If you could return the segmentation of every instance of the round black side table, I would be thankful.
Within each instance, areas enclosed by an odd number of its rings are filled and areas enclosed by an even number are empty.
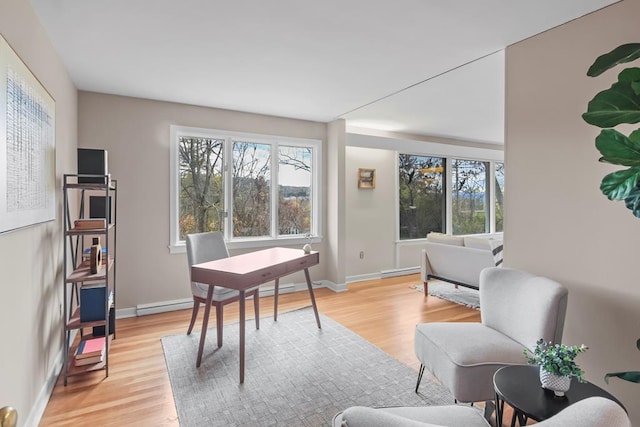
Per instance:
[[[513,427],[517,418],[521,427],[525,425],[528,418],[538,421],[548,419],[572,404],[589,397],[596,396],[608,398],[614,401],[624,408],[621,402],[612,395],[601,388],[589,382],[582,383],[572,378],[570,390],[566,392],[564,397],[556,397],[552,391],[542,388],[539,378],[539,367],[532,365],[514,365],[501,368],[495,373],[493,379],[496,396],[496,418],[497,426],[502,426],[505,402],[515,409],[511,424]]]

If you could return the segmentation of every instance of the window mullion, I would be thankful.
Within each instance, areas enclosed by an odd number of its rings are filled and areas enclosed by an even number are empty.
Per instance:
[[[453,167],[453,162],[451,157],[447,157],[445,160],[446,167],[445,168],[445,192],[446,196],[445,205],[446,226],[445,229],[446,234],[453,235],[453,179],[452,175]]]
[[[271,144],[271,184],[270,182],[271,190],[271,238],[277,238],[279,235],[278,207],[279,203],[279,183],[278,179],[279,165],[279,157],[278,144],[276,143]]]
[[[225,240],[230,241],[233,237],[233,159],[232,155],[233,141],[230,137],[226,137],[224,145],[224,171],[223,175],[224,195],[224,230]]]

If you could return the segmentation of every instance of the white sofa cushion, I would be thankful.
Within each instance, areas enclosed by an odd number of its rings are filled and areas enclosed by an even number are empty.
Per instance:
[[[432,232],[427,234],[427,241],[432,242],[452,245],[457,246],[463,246],[465,245],[464,241],[464,237],[460,236],[455,236],[443,234],[443,233]]]
[[[465,247],[469,247],[479,249],[487,250],[491,250],[491,240],[487,238],[482,237],[470,236],[464,236],[463,239]]]

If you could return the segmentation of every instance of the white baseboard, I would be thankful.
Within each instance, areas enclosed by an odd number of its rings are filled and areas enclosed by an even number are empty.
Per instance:
[[[394,277],[413,274],[420,273],[420,269],[419,265],[414,267],[409,267],[390,270],[385,270],[381,271],[381,278],[385,278]]]
[[[190,297],[185,299],[156,302],[138,305],[134,308],[117,309],[116,313],[116,319],[161,313],[166,312],[193,308],[193,301]],[[279,288],[279,294],[284,294],[294,292],[307,291],[307,283],[290,283],[288,284],[281,284]],[[326,287],[336,292],[343,292],[347,290],[346,284],[336,284],[330,281],[324,280],[312,282],[314,288]],[[260,297],[274,296],[274,285],[268,285],[260,288]]]
[[[409,275],[413,274],[420,273],[420,269],[419,265],[414,267],[401,268],[388,270],[383,270],[377,273],[372,273],[350,276],[348,276],[346,282],[348,283],[352,283],[370,280],[374,280],[393,277],[400,276]]]
[[[346,283],[354,283],[364,281],[372,280],[376,280],[381,278],[381,274],[379,273],[369,273],[367,274],[355,275],[346,277]]]
[[[135,311],[135,316],[138,316],[154,314],[179,310],[188,309],[193,308],[193,299],[189,298],[185,298],[187,299],[173,300],[153,303],[141,304],[136,306]]]

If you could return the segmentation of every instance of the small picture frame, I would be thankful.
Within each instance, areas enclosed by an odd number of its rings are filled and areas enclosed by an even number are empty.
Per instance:
[[[358,189],[375,189],[375,169],[363,168],[358,168]]]

